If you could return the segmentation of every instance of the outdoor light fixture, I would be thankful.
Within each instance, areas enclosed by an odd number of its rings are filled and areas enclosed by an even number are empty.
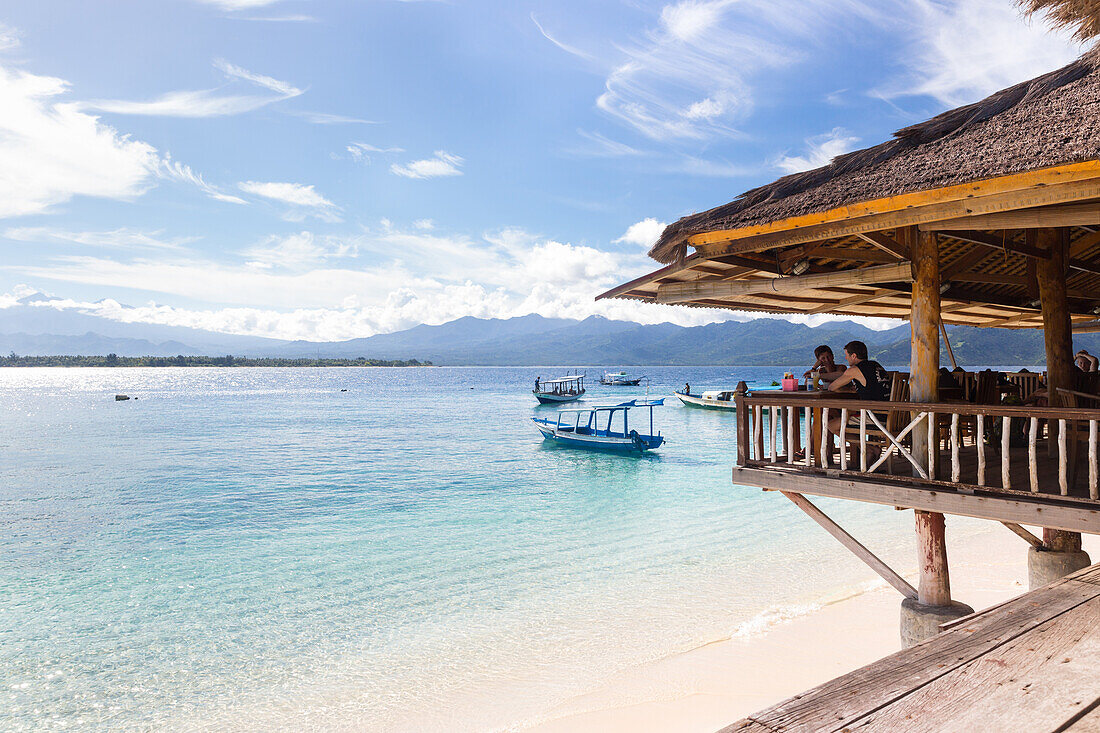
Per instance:
[[[794,276],[799,276],[807,272],[810,268],[810,262],[806,257],[795,262],[792,266],[790,271]]]

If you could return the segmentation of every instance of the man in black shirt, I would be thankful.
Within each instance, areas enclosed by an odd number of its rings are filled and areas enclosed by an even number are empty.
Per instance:
[[[867,345],[861,341],[851,341],[844,348],[844,354],[849,366],[843,373],[829,385],[829,391],[855,391],[861,400],[881,401],[890,398],[886,370],[876,361],[868,359]],[[842,427],[840,417],[829,420],[828,430],[834,434],[841,435]]]

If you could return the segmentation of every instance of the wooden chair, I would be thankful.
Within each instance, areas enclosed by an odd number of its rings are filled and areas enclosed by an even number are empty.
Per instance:
[[[1042,379],[1040,374],[1031,372],[1006,373],[1007,380],[1018,387],[1021,401],[1026,401],[1033,393],[1042,388],[1043,384]]]

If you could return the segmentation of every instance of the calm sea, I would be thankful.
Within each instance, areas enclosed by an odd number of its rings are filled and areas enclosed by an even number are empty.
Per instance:
[[[673,399],[654,412],[668,443],[657,453],[641,457],[590,453],[545,445],[528,418],[555,410],[536,407],[530,391],[535,376],[560,377],[562,368],[284,369],[0,369],[0,730],[345,728],[373,731],[483,730],[522,726],[556,703],[591,689],[614,672],[731,635],[757,633],[770,623],[863,588],[876,578],[781,496],[731,485],[736,419],[732,414],[686,409]],[[911,516],[886,507],[822,501],[874,550],[903,568],[912,567]],[[651,377],[651,395],[668,395],[687,379],[695,389],[777,376],[779,368],[650,368],[633,370]],[[644,395],[644,389],[592,386],[589,405]],[[137,399],[116,403],[117,392]]]

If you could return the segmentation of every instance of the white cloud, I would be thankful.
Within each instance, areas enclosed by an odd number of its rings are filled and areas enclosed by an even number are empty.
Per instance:
[[[0,218],[41,213],[78,195],[127,200],[139,196],[151,186],[159,163],[155,149],[146,143],[133,140],[82,111],[74,103],[58,101],[69,87],[64,80],[0,67]]]
[[[287,236],[272,235],[260,243],[244,251],[243,255],[249,259],[248,265],[263,268],[281,267],[286,268],[293,268],[316,264],[332,259],[356,256],[358,249],[358,244],[355,238],[344,238],[333,236],[319,236],[307,230]]]
[[[193,237],[164,237],[161,230],[145,232],[124,227],[108,231],[72,231],[50,227],[20,227],[10,228],[3,232],[3,238],[25,242],[66,244],[77,244],[86,246],[124,249],[181,251],[186,244],[197,240]]]
[[[1022,20],[1016,4],[997,0],[959,0],[953,4],[930,0],[915,0],[903,5],[903,10],[917,32],[910,50],[899,55],[910,67],[909,76],[879,91],[886,97],[916,94],[926,94],[951,107],[973,102],[995,91],[1067,64],[1082,53],[1083,46],[1073,41],[1068,31],[1049,31],[1040,18],[1030,24]]]
[[[539,21],[533,11],[529,16],[544,38],[545,38],[560,49],[570,54],[586,60],[593,60],[592,55],[573,46],[563,43],[550,34]]]
[[[188,165],[172,160],[170,156],[166,156],[160,163],[157,174],[162,178],[195,186],[215,200],[242,205],[247,204],[245,200],[231,194],[227,194],[208,182]]]
[[[463,162],[463,158],[444,151],[435,151],[433,158],[413,161],[404,165],[395,164],[391,165],[391,172],[397,175],[409,178],[418,179],[462,175],[460,168]]]
[[[751,77],[758,72],[788,65],[804,58],[808,44],[818,43],[822,28],[837,21],[832,17],[847,12],[868,13],[863,1],[847,0],[831,3],[782,0],[685,0],[664,6],[655,24],[642,38],[618,48],[621,56],[612,62],[603,93],[597,98],[597,108],[650,138],[661,141],[698,140],[739,134],[736,127],[752,110],[754,103]]]
[[[214,63],[230,80],[237,80],[269,90],[274,93],[266,95],[224,93],[222,88],[168,92],[154,99],[145,101],[117,100],[94,100],[82,103],[82,108],[119,114],[200,118],[234,115],[252,111],[271,104],[301,95],[305,92],[286,82],[253,72],[220,60]]]
[[[413,222],[414,228],[422,230],[431,230],[435,228],[434,222],[430,219],[421,219]]]
[[[655,218],[646,218],[631,225],[622,236],[612,241],[616,243],[625,243],[639,245],[647,250],[654,245],[668,224],[660,221]]]
[[[39,279],[115,288],[138,289],[217,305],[205,310],[188,310],[153,304],[135,308],[110,303],[66,304],[122,320],[138,320],[285,338],[342,339],[407,328],[420,323],[440,323],[467,315],[505,318],[535,312],[548,316],[582,318],[595,314],[648,322],[673,321],[690,325],[731,317],[726,313],[615,301],[594,301],[595,296],[618,283],[648,271],[652,265],[641,252],[626,255],[539,237],[514,227],[475,237],[396,229],[391,225],[376,232],[359,233],[347,238],[325,237],[308,232],[270,238],[241,253],[240,262],[228,263],[193,257],[167,258],[58,257],[36,266],[10,266],[5,269]],[[349,265],[358,262],[370,263],[361,269]]]
[[[579,156],[600,158],[629,157],[645,155],[642,151],[621,142],[613,140],[598,132],[590,132],[578,128],[577,133],[589,144],[568,149],[568,153]]]
[[[0,51],[16,48],[20,45],[20,33],[15,29],[0,22]]]
[[[346,151],[351,155],[354,160],[368,164],[370,163],[370,153],[387,154],[394,154],[404,152],[404,149],[397,147],[390,147],[382,148],[370,144],[359,142],[353,142],[346,147]]]
[[[282,0],[198,0],[206,4],[214,5],[224,10],[229,11],[251,10],[270,6]]]
[[[815,169],[828,164],[833,158],[854,149],[855,143],[859,142],[859,138],[852,136],[843,129],[838,127],[827,133],[806,139],[807,151],[801,156],[782,156],[775,162],[775,166],[786,173],[795,173]]]
[[[259,180],[243,180],[237,185],[244,193],[267,198],[287,204],[311,209],[330,210],[336,208],[334,203],[316,192],[311,185],[288,183],[266,183]]]
[[[379,124],[375,121],[337,114],[317,112],[297,111],[287,113],[292,115],[301,117],[314,124],[330,125],[331,124]]]

